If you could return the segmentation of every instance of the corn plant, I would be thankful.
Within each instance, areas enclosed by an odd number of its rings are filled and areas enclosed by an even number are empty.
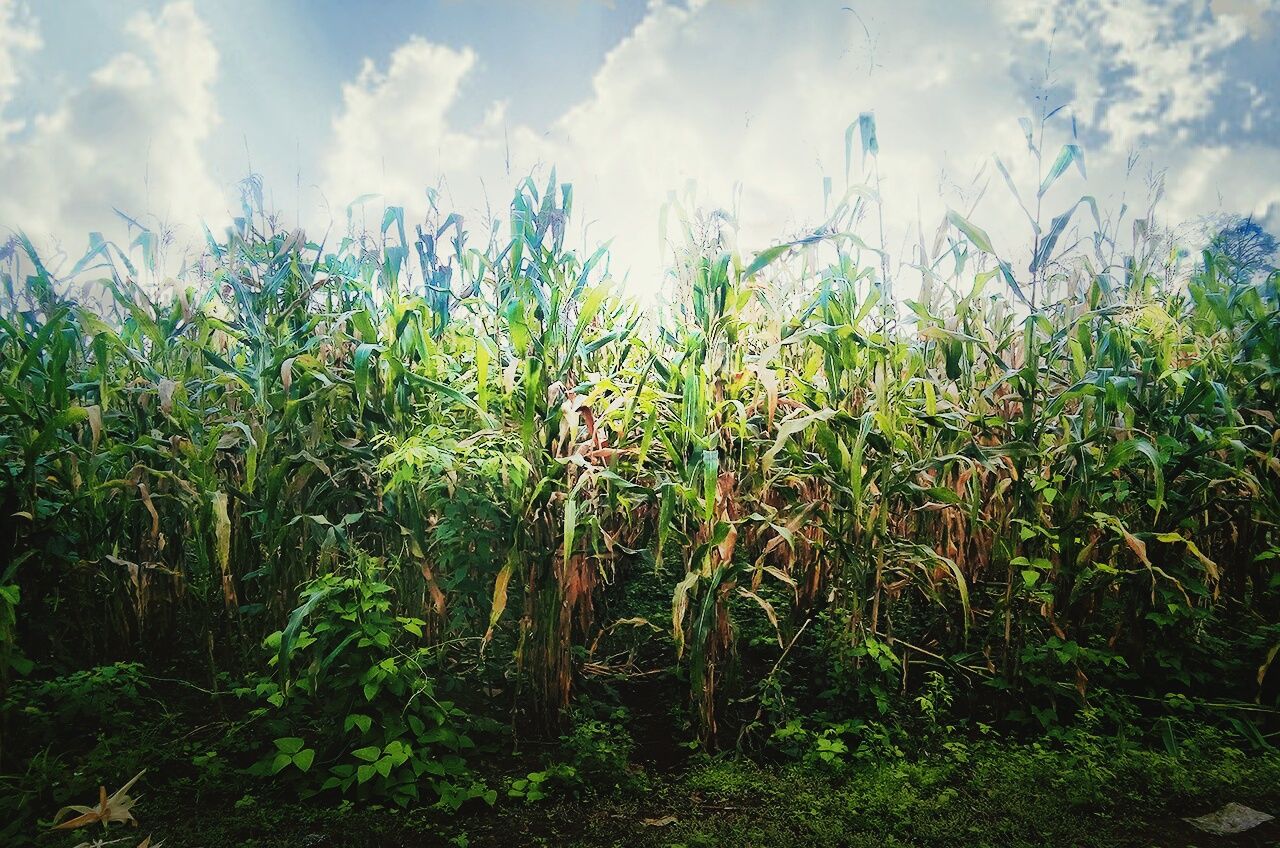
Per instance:
[[[208,683],[261,657],[258,647],[354,562],[381,562],[378,581],[394,589],[385,615],[414,622],[422,671],[501,698],[522,728],[555,733],[583,681],[584,661],[615,627],[601,612],[629,580],[658,580],[670,601],[670,670],[686,677],[694,733],[709,748],[764,716],[764,704],[743,706],[797,666],[792,697],[883,713],[940,674],[1000,718],[1052,724],[1106,692],[1156,699],[1224,687],[1237,702],[1263,697],[1275,652],[1277,516],[1280,275],[1243,270],[1225,253],[1172,254],[1147,213],[1122,245],[1122,217],[1105,218],[1087,195],[1044,223],[1045,192],[1084,158],[1073,141],[1044,162],[1045,129],[1026,133],[1038,183],[1018,189],[1003,162],[994,163],[1027,213],[1031,246],[1025,272],[1000,255],[971,212],[953,212],[896,267],[857,231],[880,216],[874,119],[859,119],[847,143],[860,136],[868,183],[850,183],[821,227],[746,256],[737,249],[732,216],[674,204],[666,213],[676,235],[668,306],[645,311],[619,293],[606,248],[574,248],[571,186],[523,180],[498,227],[481,231],[435,207],[419,222],[392,206],[367,230],[352,206],[345,231],[320,237],[278,228],[249,190],[244,215],[166,282],[164,238],[144,230],[125,248],[94,236],[83,260],[51,270],[25,238],[5,247],[0,331],[0,496],[6,516],[0,566],[0,681],[36,667],[140,656],[195,656]],[[920,274],[919,296],[897,300],[908,274]],[[742,630],[768,635],[744,653]]]

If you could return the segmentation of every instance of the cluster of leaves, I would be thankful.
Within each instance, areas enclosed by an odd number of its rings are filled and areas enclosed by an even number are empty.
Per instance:
[[[479,797],[492,803],[497,794],[472,778],[464,757],[475,744],[466,732],[469,717],[452,702],[438,698],[432,674],[438,666],[435,648],[422,644],[424,621],[394,612],[391,585],[383,581],[384,569],[374,557],[360,556],[346,569],[320,576],[307,585],[286,627],[265,639],[275,677],[238,691],[240,695],[266,701],[257,711],[269,731],[279,734],[264,757],[251,771],[261,775],[296,777],[310,794],[331,789],[356,797],[384,797],[400,805],[431,800],[455,809],[466,800]],[[419,788],[428,785],[434,797],[423,799]]]
[[[12,685],[5,703],[4,715],[9,724],[21,722],[33,741],[58,736],[67,742],[69,735],[87,736],[119,730],[130,722],[132,713],[144,709],[150,686],[144,675],[141,664],[134,662],[119,662],[114,664],[80,670],[61,677],[20,679]]]
[[[1086,196],[1046,224],[1030,211],[1032,258],[1023,274],[969,218],[951,212],[907,267],[921,279],[919,297],[898,302],[888,257],[855,233],[879,199],[876,186],[852,184],[821,228],[746,258],[736,251],[729,216],[693,214],[677,199],[663,216],[674,242],[672,302],[646,311],[617,294],[605,247],[584,256],[565,246],[574,193],[552,176],[545,186],[523,181],[499,230],[477,247],[458,216],[433,212],[408,237],[403,209],[386,208],[380,228],[318,243],[251,208],[174,283],[160,277],[155,238],[140,239],[144,261],[97,237],[75,267],[52,272],[25,240],[9,254],[0,331],[0,498],[6,517],[0,622],[25,654],[51,666],[184,650],[239,666],[266,634],[275,674],[250,686],[274,735],[259,769],[325,789],[410,803],[425,780],[446,803],[488,792],[465,775],[466,723],[454,694],[502,698],[516,727],[558,736],[582,677],[635,673],[638,653],[619,641],[669,631],[660,651],[687,685],[689,722],[707,749],[746,737],[731,730],[788,727],[801,707],[819,703],[834,724],[912,710],[915,697],[937,698],[939,673],[970,711],[1050,727],[1113,692],[1162,704],[1168,694],[1217,705],[1246,726],[1274,707],[1280,588],[1274,567],[1280,506],[1280,273],[1243,271],[1227,254],[1171,255],[1148,214],[1127,245]],[[643,569],[661,585],[671,617],[608,619],[609,600]],[[1028,131],[1038,207],[1084,159],[1075,143],[1041,163],[1042,140]],[[1091,210],[1096,231],[1067,247],[1077,210]],[[879,151],[870,117],[855,125],[873,169]],[[831,760],[855,749],[844,736],[819,731]],[[27,670],[7,647],[1,672]]]

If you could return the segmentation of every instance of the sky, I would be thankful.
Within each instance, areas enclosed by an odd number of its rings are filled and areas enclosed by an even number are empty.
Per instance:
[[[241,179],[258,173],[284,226],[302,226],[312,238],[345,224],[347,203],[367,193],[368,220],[379,221],[383,205],[404,205],[409,220],[426,214],[429,188],[478,231],[502,211],[525,174],[556,175],[574,184],[576,236],[585,245],[612,239],[613,272],[633,295],[646,296],[662,281],[661,207],[674,195],[735,216],[740,248],[749,253],[824,222],[826,177],[836,192],[879,178],[889,252],[901,258],[954,207],[988,230],[997,250],[1012,255],[1029,243],[1030,224],[993,164],[998,156],[1027,205],[1036,206],[1037,168],[1019,120],[1055,111],[1045,124],[1045,160],[1069,142],[1081,146],[1085,167],[1068,169],[1038,204],[1045,222],[1088,194],[1106,214],[1154,215],[1167,227],[1236,212],[1280,231],[1280,0],[1004,0],[937,2],[862,0],[545,0],[346,3],[335,0],[63,0],[46,3],[0,0],[0,232],[23,230],[49,253],[79,258],[92,231],[124,239],[122,212],[187,244],[202,239],[201,222],[218,231],[238,212]],[[867,111],[875,115],[880,153],[869,161],[857,147],[846,171],[846,128]]]

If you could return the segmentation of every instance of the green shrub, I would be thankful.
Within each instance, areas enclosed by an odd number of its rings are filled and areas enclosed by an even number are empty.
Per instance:
[[[492,803],[496,795],[473,776],[464,757],[475,744],[467,732],[469,716],[452,702],[439,698],[428,670],[433,664],[433,651],[422,644],[423,620],[395,613],[392,586],[384,580],[386,567],[380,560],[361,554],[344,571],[325,574],[307,584],[286,628],[265,640],[277,675],[241,692],[267,702],[258,711],[274,734],[271,746],[252,770],[257,775],[279,775],[302,782],[307,794],[332,790],[361,798],[385,798],[401,806],[427,799],[454,808],[475,797]],[[419,786],[429,786],[434,798],[421,799]]]
[[[31,678],[14,680],[3,708],[10,722],[20,722],[26,733],[15,741],[21,744],[36,739],[59,737],[64,748],[70,740],[68,736],[89,737],[101,732],[118,731],[134,723],[136,713],[143,709],[143,701],[149,689],[141,663],[117,662],[47,679]]]

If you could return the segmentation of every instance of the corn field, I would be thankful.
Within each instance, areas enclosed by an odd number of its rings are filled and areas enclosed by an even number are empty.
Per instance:
[[[481,702],[523,738],[560,730],[579,692],[604,681],[672,680],[678,724],[703,749],[759,748],[789,713],[823,696],[849,714],[881,715],[943,679],[972,716],[1045,728],[1119,697],[1154,715],[1187,704],[1219,706],[1226,721],[1261,739],[1277,699],[1275,659],[1280,640],[1280,423],[1280,275],[1245,275],[1224,255],[1177,256],[1141,219],[1131,235],[1105,220],[1071,247],[1059,243],[1072,213],[1036,230],[1027,272],[996,256],[983,229],[955,212],[898,268],[854,233],[877,199],[854,191],[819,230],[750,255],[739,253],[725,217],[668,208],[669,297],[656,307],[624,297],[604,247],[589,253],[568,247],[574,193],[555,179],[522,182],[501,223],[486,233],[441,210],[417,224],[388,207],[379,227],[315,239],[251,208],[172,279],[162,279],[163,236],[144,230],[129,249],[97,238],[75,267],[54,274],[21,236],[6,247],[0,343],[0,497],[3,501],[0,670],[7,686],[46,667],[79,667],[125,659],[174,664],[215,691],[227,670],[266,669],[279,707],[300,690],[314,692],[352,640],[394,663],[413,645],[414,677],[472,709]],[[325,606],[357,583],[366,590],[348,622],[386,612],[402,625],[394,641],[366,625],[321,657]],[[368,701],[390,678],[366,671],[359,681]],[[640,610],[627,600],[636,585],[657,599]]]

